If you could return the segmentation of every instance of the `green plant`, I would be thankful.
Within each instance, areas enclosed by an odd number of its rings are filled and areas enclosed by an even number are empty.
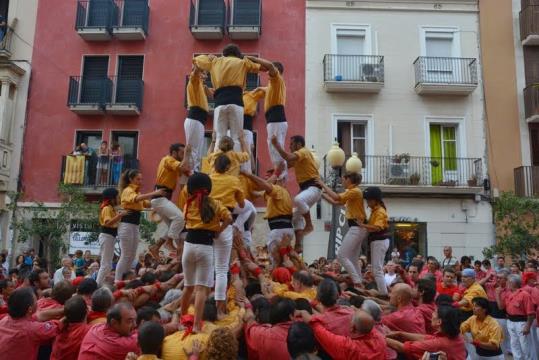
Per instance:
[[[419,184],[420,178],[420,174],[418,173],[412,173],[414,174],[410,175],[410,182],[412,185],[416,185]]]
[[[439,166],[439,162],[436,160],[431,160],[430,163],[433,167],[437,167]]]
[[[400,164],[401,162],[408,163],[410,159],[410,155],[407,153],[404,153],[400,154],[395,154],[392,159],[393,163]]]
[[[531,198],[519,197],[512,193],[503,193],[494,203],[494,214],[497,225],[497,242],[493,247],[483,249],[483,255],[488,258],[492,258],[496,254],[504,254],[512,256],[516,260],[525,258],[528,253],[535,249],[539,249],[539,201]]]

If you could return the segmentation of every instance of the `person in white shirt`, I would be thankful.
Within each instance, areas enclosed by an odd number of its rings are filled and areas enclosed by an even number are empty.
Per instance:
[[[450,246],[445,246],[443,250],[444,256],[444,258],[441,263],[441,268],[442,270],[449,266],[452,266],[456,268],[459,264],[459,262],[457,258],[453,256],[452,255],[452,247]],[[454,269],[457,270],[459,269]]]
[[[71,280],[75,279],[76,276],[75,273],[72,259],[67,256],[62,259],[62,265],[60,268],[55,271],[53,278],[53,283],[55,284],[65,280],[63,273],[64,268],[67,268],[71,270]]]
[[[384,276],[384,279],[387,287],[389,287],[396,278],[397,274],[396,276],[395,269],[396,265],[394,262],[390,261],[389,261],[386,266],[387,271]]]

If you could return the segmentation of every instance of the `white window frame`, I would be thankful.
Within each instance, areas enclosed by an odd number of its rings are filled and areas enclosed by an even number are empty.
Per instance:
[[[366,125],[366,137],[365,156],[373,155],[374,151],[374,136],[373,115],[363,114],[343,114],[333,113],[332,116],[332,139],[337,138],[337,126],[339,122],[357,123]]]
[[[337,36],[338,30],[360,30],[365,32],[365,53],[360,55],[375,55],[372,38],[371,25],[365,24],[336,23],[331,23],[331,54],[337,54],[337,50],[338,46],[337,41],[338,41]]]
[[[456,131],[457,147],[457,156],[460,158],[465,158],[467,153],[465,121],[465,117],[456,117],[434,116],[426,116],[424,121],[425,145],[425,151],[426,157],[431,157],[430,142],[430,125],[452,125],[457,127]]]
[[[420,40],[420,50],[421,56],[426,56],[426,44],[427,36],[426,36],[428,32],[451,33],[453,37],[452,50],[452,57],[459,58],[461,57],[461,50],[460,31],[458,27],[450,26],[442,26],[444,27],[436,26],[421,26],[419,30]]]

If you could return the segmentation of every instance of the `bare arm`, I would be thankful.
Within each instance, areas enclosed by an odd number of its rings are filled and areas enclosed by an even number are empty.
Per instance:
[[[279,153],[283,159],[284,159],[289,162],[297,161],[298,157],[296,154],[286,152],[279,143],[276,136],[273,136],[271,140],[272,144]]]
[[[207,156],[209,156],[214,152],[216,143],[216,131],[212,132],[212,140],[208,149]]]
[[[278,71],[273,64],[273,63],[265,59],[257,57],[248,56],[249,60],[256,63],[261,65],[265,70],[267,70],[270,76],[273,77],[277,75]]]
[[[253,174],[247,172],[241,171],[242,174],[251,180],[256,184],[257,188],[264,191],[268,194],[270,194],[272,190],[272,185],[266,181],[259,177]]]
[[[166,192],[164,189],[160,189],[149,193],[137,195],[136,199],[135,197],[135,202],[137,202],[150,199],[155,196],[164,196]]]
[[[322,181],[319,179],[317,180],[317,184],[321,186],[325,192],[325,193],[327,196],[328,197],[323,197],[330,202],[332,201],[328,200],[328,198],[329,198],[334,201],[333,204],[338,204],[340,200],[340,195],[335,192],[328,186]]]

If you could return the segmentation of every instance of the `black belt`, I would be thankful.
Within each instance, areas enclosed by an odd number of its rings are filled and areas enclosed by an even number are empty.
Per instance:
[[[292,221],[292,215],[282,215],[280,216],[273,217],[267,219],[270,230],[281,229],[289,229],[293,228]]]
[[[507,318],[509,321],[516,322],[526,322],[528,319],[529,318],[525,315],[511,315],[507,314]]]
[[[495,350],[490,350],[482,348],[478,346],[475,347],[477,355],[485,357],[489,357],[498,356],[503,354],[501,350],[501,348],[499,348]]]
[[[243,129],[246,130],[253,131],[253,124],[254,116],[250,115],[244,114]]]
[[[367,240],[372,241],[385,240],[389,238],[390,236],[390,234],[386,231],[388,230],[385,230],[377,232],[371,233],[370,233]]]
[[[302,192],[310,187],[316,187],[320,189],[321,189],[321,186],[317,184],[316,179],[309,179],[309,180],[299,183],[299,186],[301,190]]]
[[[189,106],[187,117],[191,119],[196,120],[200,122],[204,125],[205,125],[208,115],[208,111],[205,110],[197,106],[191,106],[190,108]]]
[[[154,189],[157,190],[165,190],[165,195],[156,195],[151,198],[154,199],[155,199],[164,197],[170,200],[171,200],[173,192],[174,191],[165,186],[161,185],[155,185]]]
[[[267,124],[268,123],[273,123],[284,122],[288,121],[286,119],[285,110],[283,105],[275,105],[270,108],[270,109],[266,111],[265,115]]]
[[[497,302],[489,301],[490,313],[490,314],[493,318],[500,319],[506,319],[506,317],[507,315],[505,310],[502,310],[498,308]]]
[[[234,208],[228,207],[226,208],[230,211],[232,218],[234,221],[238,218],[238,214],[234,214],[233,211],[234,213]]]
[[[357,220],[353,219],[347,219],[348,225],[350,227],[355,226],[359,226],[359,222],[358,224]]]
[[[215,90],[214,96],[215,102],[215,106],[218,106],[232,104],[237,105],[242,107],[244,106],[243,99],[243,89],[238,86],[226,86]]]
[[[213,241],[215,237],[215,232],[207,230],[188,229],[187,232],[186,240],[184,241],[194,244],[205,245],[209,245],[209,246],[213,245]]]
[[[122,217],[121,222],[126,223],[134,224],[135,225],[139,225],[140,223],[141,211],[128,209],[127,214]]]
[[[102,226],[101,229],[101,233],[107,234],[116,237],[117,235],[117,228],[114,228]]]

